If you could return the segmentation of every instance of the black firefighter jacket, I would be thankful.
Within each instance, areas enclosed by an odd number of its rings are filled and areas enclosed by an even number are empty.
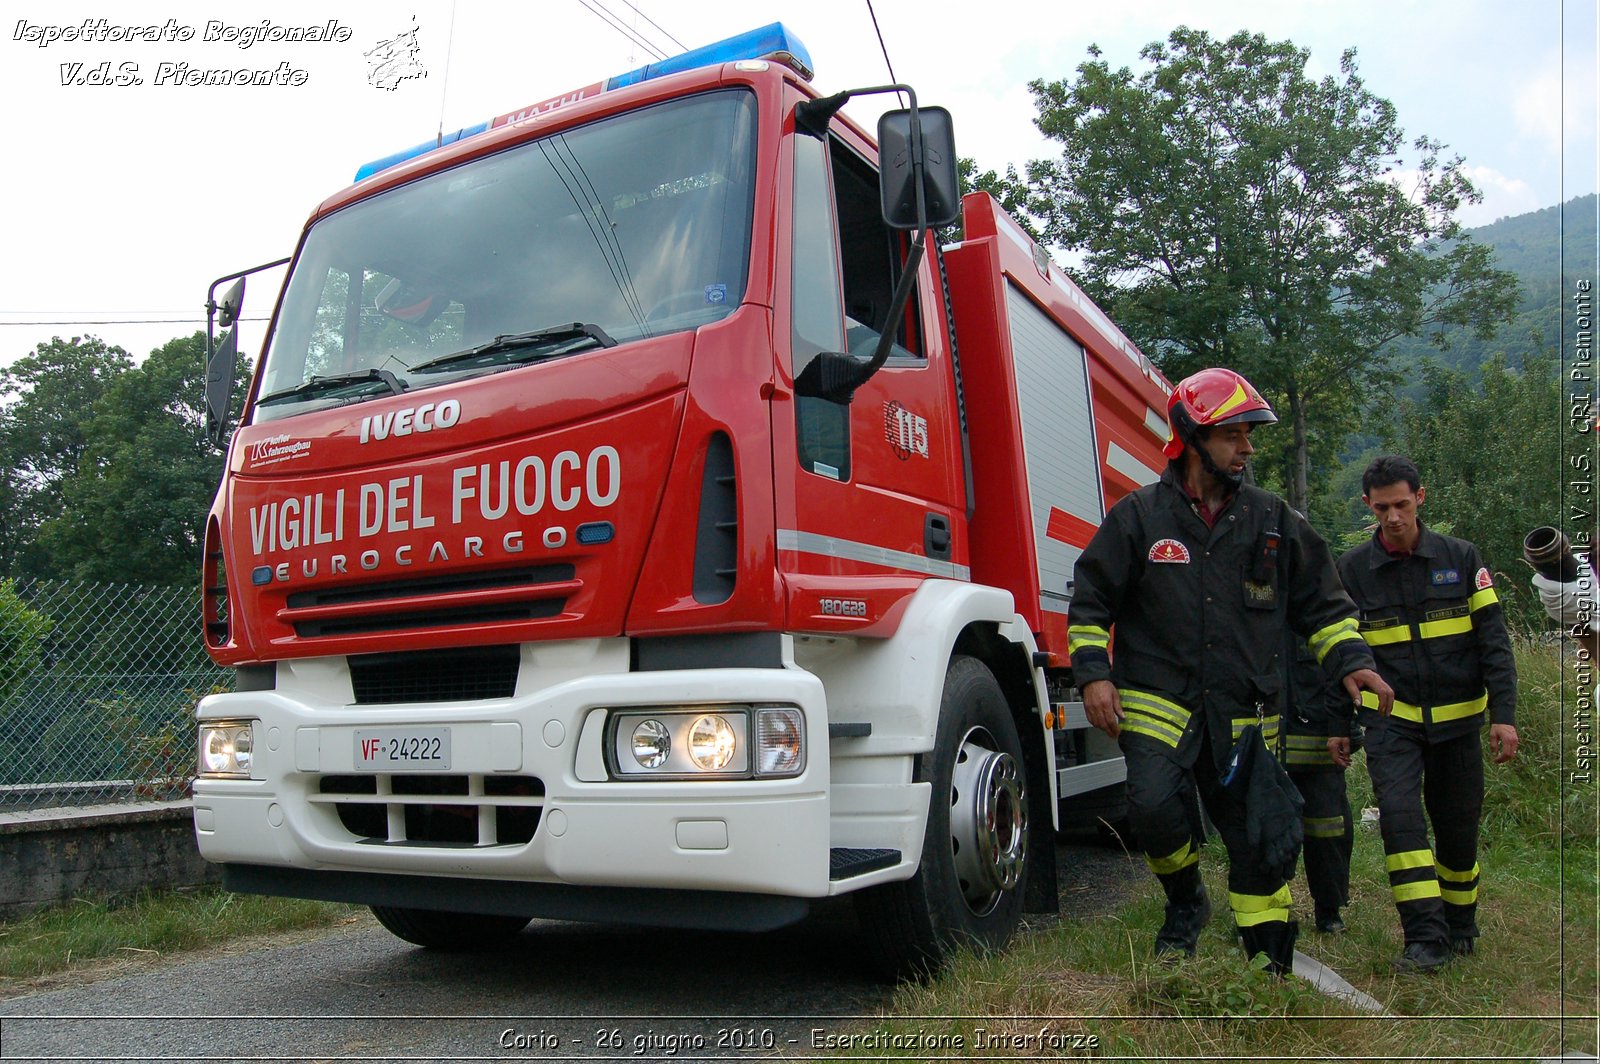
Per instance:
[[[1374,667],[1372,655],[1358,633],[1355,607],[1340,585],[1332,557],[1316,530],[1275,495],[1251,485],[1241,486],[1208,529],[1171,465],[1159,481],[1127,495],[1113,507],[1076,564],[1069,618],[1069,647],[1077,685],[1112,679],[1122,696],[1124,740],[1193,765],[1199,745],[1199,714],[1203,717],[1218,771],[1244,726],[1261,719],[1265,739],[1272,745],[1285,701],[1285,624],[1305,640],[1330,677],[1340,678],[1357,669]]]
[[[1482,728],[1486,710],[1492,723],[1514,724],[1516,693],[1515,667],[1503,613],[1491,576],[1473,543],[1434,532],[1423,526],[1416,548],[1407,556],[1393,556],[1374,538],[1340,556],[1338,566],[1345,585],[1360,608],[1360,632],[1376,658],[1379,672],[1396,692],[1392,718],[1384,724],[1422,732],[1437,742]],[[1364,696],[1360,723],[1370,727],[1382,721],[1371,696]]]

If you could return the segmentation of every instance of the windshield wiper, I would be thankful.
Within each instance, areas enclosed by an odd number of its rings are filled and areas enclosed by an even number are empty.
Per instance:
[[[503,334],[475,347],[420,363],[409,368],[409,373],[428,373],[452,367],[458,368],[464,363],[483,360],[486,365],[491,357],[525,349],[535,349],[545,345],[585,339],[603,348],[617,347],[617,342],[598,326],[590,323],[574,323],[514,334]],[[528,350],[527,357],[568,352],[549,352]],[[498,362],[511,362],[511,358],[500,358]]]
[[[271,393],[257,400],[257,407],[298,399],[307,399],[369,383],[381,384],[393,395],[402,394],[406,389],[393,372],[384,369],[371,368],[363,370],[331,375],[314,375],[297,386]]]

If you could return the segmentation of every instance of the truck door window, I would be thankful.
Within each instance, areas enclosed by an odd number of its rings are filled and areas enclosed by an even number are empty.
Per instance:
[[[831,140],[831,151],[842,264],[848,351],[859,358],[870,359],[886,324],[893,294],[904,260],[903,237],[883,223],[876,172],[867,162],[837,139]],[[920,358],[923,351],[915,290],[891,352],[891,358]]]
[[[792,239],[792,369],[796,377],[819,352],[844,350],[844,315],[832,197],[829,190],[826,146],[815,138],[802,134],[793,137],[795,156]],[[806,471],[838,480],[850,479],[849,407],[813,397],[797,396],[795,405],[799,463]]]

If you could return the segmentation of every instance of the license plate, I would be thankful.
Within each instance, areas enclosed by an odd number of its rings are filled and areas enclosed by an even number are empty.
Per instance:
[[[386,771],[414,771],[447,772],[450,768],[450,728],[391,728],[356,732],[354,738],[354,759],[356,768]]]

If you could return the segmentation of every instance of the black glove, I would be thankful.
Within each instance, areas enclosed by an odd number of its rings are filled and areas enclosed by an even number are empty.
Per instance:
[[[1303,799],[1278,760],[1266,749],[1259,725],[1252,724],[1245,728],[1230,758],[1229,768],[1223,783],[1243,800],[1247,842],[1265,874],[1284,882],[1293,877],[1303,841]]]

